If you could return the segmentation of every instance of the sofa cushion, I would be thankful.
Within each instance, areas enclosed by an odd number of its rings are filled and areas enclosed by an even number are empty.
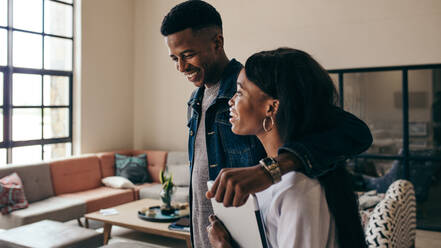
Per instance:
[[[86,202],[86,209],[87,213],[96,211],[100,209],[113,207],[121,204],[129,202],[134,200],[134,195],[132,189],[116,189],[103,186],[97,188],[80,192],[58,195],[61,197],[80,199]]]
[[[95,156],[84,156],[55,161],[50,163],[50,167],[52,179],[54,190],[56,195],[78,192],[91,189],[96,188],[101,186],[101,173],[99,159]]]
[[[146,186],[139,189],[139,198],[142,199],[148,198],[153,199],[160,199],[160,193],[162,189],[162,185],[160,184],[151,184]],[[189,187],[176,187],[176,190],[173,196],[173,200],[171,201],[180,202],[188,202],[189,200]]]
[[[181,152],[171,151],[173,152],[168,152],[166,165],[168,172],[172,174],[173,176],[173,183],[178,186],[189,186],[190,182],[190,170],[188,157],[188,153],[186,152]]]
[[[36,222],[41,220],[48,219],[60,221],[65,221],[82,217],[86,212],[86,202],[80,199],[68,198],[57,197],[55,196],[30,204],[28,208],[15,211],[8,215],[0,216],[0,228],[4,228],[7,229],[19,226]]]
[[[142,154],[137,156],[127,156],[119,154],[115,154],[115,163],[116,171],[115,175],[126,178],[135,184],[149,182],[149,175],[147,169],[147,158],[146,154]]]
[[[18,174],[22,181],[25,194],[27,201],[31,203],[53,196],[54,192],[52,186],[52,182],[50,170],[48,163],[37,163],[33,164],[21,165],[16,164],[12,164],[4,166],[0,166],[0,178],[8,175],[14,172]]]
[[[157,183],[143,183],[145,184],[141,184],[135,185],[136,186],[132,189],[134,190],[134,194],[135,200],[139,200],[140,198],[139,193],[140,189],[145,188],[143,187],[148,187],[156,185],[160,185]]]
[[[152,180],[150,181],[154,182],[159,183],[160,181],[159,175],[161,170],[165,170],[165,165],[167,156],[167,152],[165,151],[159,151],[139,150],[135,150],[133,153],[134,156],[145,153],[147,154],[148,165],[147,168],[150,176]]]
[[[44,220],[39,222],[15,228],[7,231],[0,234],[0,246],[3,247],[60,247],[83,248],[99,247],[103,242],[103,234],[90,229],[83,228],[76,226],[65,225],[65,224],[49,220]]]
[[[112,176],[104,178],[101,181],[105,186],[113,188],[134,188],[135,186],[131,181],[124,177],[116,176]]]
[[[189,168],[188,164],[181,164],[179,165],[168,165],[167,168],[168,172],[173,176],[173,183],[177,186],[184,186],[188,187],[190,184],[190,166]]]
[[[169,165],[176,165],[185,164],[189,165],[188,153],[183,151],[171,151],[169,152],[168,152],[166,164]]]
[[[147,169],[151,178],[152,182],[160,183],[159,174],[161,170],[165,169],[165,165],[167,157],[167,151],[141,150],[137,150],[133,151],[125,150],[120,150],[122,151],[101,153],[97,154],[98,159],[99,157],[101,167],[102,177],[115,176],[115,159],[114,157],[116,153],[128,156],[135,156],[146,153],[147,157]]]
[[[25,197],[23,186],[22,182],[19,176],[15,172],[7,176],[0,179],[0,209],[2,214],[7,214],[15,210],[16,210],[28,207],[28,203]]]
[[[108,152],[98,153],[97,156],[99,158],[100,162],[100,167],[102,175],[103,178],[111,176],[115,176],[115,155],[116,153],[128,156],[132,156],[132,152],[128,150],[120,150],[122,151],[112,152]]]

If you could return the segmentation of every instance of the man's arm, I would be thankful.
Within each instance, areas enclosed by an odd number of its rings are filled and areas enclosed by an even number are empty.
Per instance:
[[[284,153],[289,152],[299,159],[301,163],[300,170],[310,177],[315,177],[320,176],[331,170],[335,169],[336,162],[347,159],[347,157],[359,154],[368,149],[371,145],[373,140],[369,129],[365,123],[350,113],[336,107],[336,119],[334,127],[323,132],[311,134],[293,142],[289,142],[279,149],[279,157]],[[294,170],[299,172],[299,169],[292,165],[285,165],[286,172]],[[288,158],[285,163],[291,163]]]
[[[305,173],[308,177],[316,177],[336,168],[337,162],[346,159],[346,157],[358,154],[367,149],[372,144],[372,137],[369,129],[365,123],[353,115],[336,107],[336,120],[335,124],[332,128],[320,133],[308,135],[294,142],[287,143],[279,149],[277,160],[279,164],[282,175],[292,171],[297,171]],[[209,198],[215,197],[218,202],[222,202],[226,206],[239,206],[245,203],[249,194],[259,192],[267,188],[273,184],[272,179],[260,165],[243,168],[232,168],[222,169],[215,181],[211,189],[206,195]]]

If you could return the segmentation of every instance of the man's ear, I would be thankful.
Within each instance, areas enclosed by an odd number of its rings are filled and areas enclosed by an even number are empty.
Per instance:
[[[214,38],[215,50],[218,50],[223,49],[224,45],[224,38],[222,34],[223,33],[216,33],[215,38],[214,36],[213,40]]]

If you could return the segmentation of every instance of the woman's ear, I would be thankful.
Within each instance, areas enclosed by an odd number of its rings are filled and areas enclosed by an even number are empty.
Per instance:
[[[268,99],[267,112],[267,116],[275,116],[277,114],[279,107],[279,100],[275,99],[270,99],[269,101]]]
[[[279,102],[280,104],[279,100],[275,99],[274,99],[272,104],[273,110],[273,115],[275,116],[277,113],[279,109]]]

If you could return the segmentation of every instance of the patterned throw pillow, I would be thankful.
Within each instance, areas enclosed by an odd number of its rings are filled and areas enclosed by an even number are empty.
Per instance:
[[[136,156],[132,157],[118,154],[115,154],[116,176],[121,176],[126,178],[130,180],[133,184],[138,184],[150,181],[149,175],[147,169],[147,155],[143,154]]]
[[[15,172],[7,176],[0,179],[0,210],[2,214],[7,214],[15,210],[24,208],[28,207],[28,203],[25,197],[23,186],[22,182],[18,175]]]

